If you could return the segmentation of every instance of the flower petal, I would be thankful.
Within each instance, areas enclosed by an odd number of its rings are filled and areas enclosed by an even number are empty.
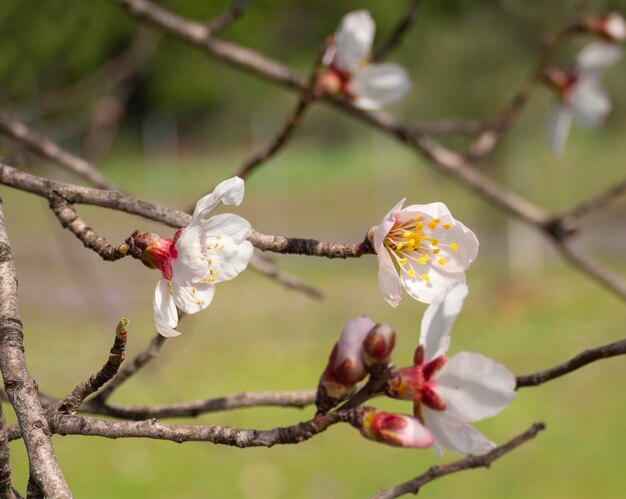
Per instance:
[[[546,127],[546,130],[549,144],[553,154],[558,155],[562,154],[568,136],[571,128],[572,120],[572,114],[570,110],[558,104],[553,106],[548,116]]]
[[[197,283],[187,286],[180,286],[172,281],[172,291],[174,300],[177,307],[182,311],[189,314],[193,314],[205,309],[212,301],[215,291],[215,285],[207,283]]]
[[[375,325],[373,321],[367,316],[361,316],[354,319],[347,321],[343,329],[339,340],[337,344],[337,354],[335,360],[335,365],[340,366],[347,359],[351,360],[354,371],[364,371],[365,367],[363,361],[363,343],[369,332]]]
[[[385,238],[389,232],[396,222],[396,218],[402,210],[403,212],[402,207],[405,201],[405,197],[393,207],[385,216],[380,224],[377,228],[375,232],[374,239],[374,250],[378,253],[379,248],[382,248]]]
[[[389,254],[385,248],[382,248],[377,254],[379,266],[378,277],[378,283],[380,291],[387,302],[394,307],[398,306],[401,300],[402,284],[396,268]]]
[[[371,16],[367,10],[359,10],[348,13],[344,16],[335,34],[336,59],[336,63],[339,68],[346,71],[351,71],[366,60],[369,56],[375,35],[375,23]]]
[[[171,337],[180,335],[180,333],[174,330],[178,323],[178,315],[173,297],[170,288],[170,282],[165,279],[161,279],[157,284],[155,291],[153,304],[155,325],[159,334],[166,337]]]
[[[489,440],[478,430],[467,423],[459,420],[455,418],[446,411],[435,411],[423,406],[422,411],[425,425],[434,436],[438,443],[452,451],[464,454],[471,454],[476,455],[486,453],[496,447],[495,443]]]
[[[244,181],[238,177],[234,177],[224,181],[217,185],[213,191],[209,194],[200,199],[197,203],[193,213],[191,226],[197,223],[220,203],[237,206],[242,202],[244,195]]]
[[[585,76],[592,74],[596,76],[618,61],[622,56],[622,50],[614,44],[599,42],[594,42],[585,46],[579,53],[576,58],[575,63],[576,68]]]
[[[462,352],[450,358],[441,370],[435,377],[436,391],[444,400],[447,406],[446,412],[458,419],[468,422],[473,422],[496,415],[515,399],[515,393],[516,379],[505,366],[479,354],[466,352]]]
[[[348,85],[348,89],[351,94],[355,96],[355,105],[363,109],[372,110],[377,110],[388,104],[398,101],[406,95],[411,87],[411,82],[407,72],[404,68],[398,65],[390,63],[383,64],[373,64],[357,70],[353,72],[353,77]]]
[[[574,121],[580,125],[587,128],[596,128],[602,125],[611,108],[611,104],[607,95],[598,78],[592,77],[581,77],[572,90],[570,97],[570,104]]]
[[[404,268],[409,271],[413,270],[416,275],[412,276],[406,272],[402,272],[400,277],[402,284],[409,295],[416,300],[429,305],[440,294],[449,288],[456,284],[465,284],[465,276],[464,272],[456,273],[442,272],[429,263],[422,265],[414,265],[411,260]]]
[[[429,361],[446,353],[449,347],[450,341],[450,333],[453,325],[462,308],[464,300],[468,293],[468,288],[463,284],[457,284],[436,297],[427,309],[424,314],[421,325],[420,344],[425,346],[425,360]]]

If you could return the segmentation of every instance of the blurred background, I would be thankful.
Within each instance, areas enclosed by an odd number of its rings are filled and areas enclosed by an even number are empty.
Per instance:
[[[71,150],[94,161],[117,186],[142,198],[183,209],[239,168],[243,161],[270,141],[291,111],[297,97],[252,76],[230,68],[176,41],[139,27],[108,0],[0,0],[0,106]],[[313,107],[287,147],[250,177],[239,213],[262,232],[356,243],[403,196],[411,203],[444,202],[481,240],[481,254],[468,273],[470,294],[453,333],[452,351],[477,351],[502,362],[518,375],[547,368],[581,351],[622,338],[626,309],[620,300],[561,261],[538,235],[504,216],[391,139],[324,106]],[[345,321],[363,313],[394,326],[399,333],[394,362],[408,366],[418,339],[423,305],[406,299],[393,311],[377,291],[375,257],[345,262],[282,256],[275,264],[324,292],[323,302],[311,300],[250,271],[219,287],[213,304],[203,313],[184,319],[181,337],[166,342],[160,358],[117,391],[111,402],[134,404],[172,403],[251,390],[313,389]],[[438,461],[432,452],[388,448],[362,439],[353,428],[338,426],[298,446],[238,450],[206,444],[54,437],[54,445],[76,497],[137,497],[330,498],[363,497],[421,473]],[[61,227],[43,200],[2,186],[5,215],[16,258],[29,367],[43,392],[62,397],[104,363],[119,317],[130,316],[129,356],[140,352],[153,336],[152,295],[159,274],[129,259],[106,264]],[[388,59],[405,65],[414,81],[412,93],[389,111],[413,124],[454,117],[478,120],[492,116],[512,97],[533,69],[542,37],[582,13],[626,12],[626,1],[442,0],[422,2],[415,25]],[[499,444],[537,421],[545,421],[549,430],[486,470],[471,471],[436,481],[421,492],[428,497],[623,497],[626,436],[624,429],[624,360],[617,358],[595,364],[543,386],[521,390],[517,401],[498,417],[477,425]],[[514,128],[482,169],[501,183],[551,211],[565,209],[623,179],[626,148],[625,59],[607,72],[605,81],[614,109],[601,131],[573,129],[563,156],[551,156],[545,138],[544,123],[554,96],[547,88],[537,88]],[[251,0],[243,16],[221,35],[307,73],[321,43],[350,9],[369,8],[377,24],[379,42],[389,33],[409,2]],[[585,220],[578,242],[622,276],[626,276],[624,257],[626,201],[620,200]],[[265,429],[311,418],[310,409],[251,409],[199,417],[198,423]],[[136,228],[171,236],[174,230],[127,215],[79,205],[80,216],[111,243],[120,243]],[[0,136],[0,155],[17,159],[25,170],[49,177],[80,182],[5,138]],[[228,1],[173,0],[159,3],[200,22],[211,19],[230,6]],[[17,488],[25,491],[28,469],[21,441],[10,445]],[[581,36],[558,52],[556,61],[565,66],[590,37]],[[377,406],[410,413],[410,405],[377,399]],[[444,137],[444,144],[457,148],[467,144],[467,137]],[[459,457],[447,452],[444,461]]]

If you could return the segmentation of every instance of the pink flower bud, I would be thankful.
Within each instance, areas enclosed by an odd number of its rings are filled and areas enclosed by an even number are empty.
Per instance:
[[[136,231],[126,240],[126,244],[129,248],[133,256],[140,259],[144,265],[150,268],[161,270],[164,277],[169,280],[172,278],[172,259],[177,256],[174,244],[175,240],[161,237],[158,234]]]
[[[366,366],[370,367],[376,364],[384,364],[389,361],[389,357],[395,345],[395,332],[389,325],[379,324],[374,327],[368,334],[363,343],[363,360]]]
[[[380,412],[374,409],[366,409],[359,427],[360,431],[366,438],[393,446],[415,448],[426,448],[431,446],[434,442],[434,438],[430,432],[415,418],[410,416],[383,412]]]
[[[586,19],[583,23],[583,29],[588,32],[598,34],[609,41],[622,41],[626,39],[626,22],[622,16],[618,13],[614,12],[612,13],[606,14]]]

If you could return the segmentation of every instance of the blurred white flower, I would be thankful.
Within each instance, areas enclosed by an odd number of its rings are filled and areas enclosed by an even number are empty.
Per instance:
[[[585,128],[596,128],[602,125],[611,108],[611,103],[601,82],[602,76],[605,70],[621,58],[622,53],[621,49],[614,45],[600,42],[594,42],[584,47],[578,55],[572,65],[565,71],[553,68],[546,71],[546,80],[557,92],[560,101],[554,105],[548,117],[547,126],[548,140],[553,152],[558,155],[562,152],[573,121]]]
[[[588,18],[583,22],[583,28],[590,33],[597,33],[609,41],[624,41],[626,38],[626,22],[622,16],[622,15],[616,12],[610,13]]]
[[[405,69],[397,64],[390,63],[372,64],[368,62],[375,34],[375,23],[367,10],[357,10],[344,16],[335,34],[334,41],[325,54],[324,62],[329,66],[329,70],[319,78],[317,86],[320,91],[333,95],[344,95],[362,109],[376,110],[401,99],[411,89],[411,82]]]
[[[457,283],[465,283],[465,271],[476,258],[479,244],[475,234],[463,224],[453,218],[449,210],[443,203],[437,202],[424,205],[412,205],[402,208],[404,199],[387,213],[374,235],[374,248],[378,257],[379,267],[378,280],[380,289],[385,299],[394,307],[400,303],[402,286],[411,297],[421,302],[429,303],[444,290]]]
[[[502,365],[477,353],[462,352],[447,359],[446,354],[450,344],[450,334],[452,326],[461,310],[468,291],[464,284],[458,284],[438,296],[428,308],[422,318],[420,341],[415,353],[413,366],[399,369],[397,376],[389,381],[388,394],[396,398],[414,401],[414,414],[434,436],[437,443],[453,451],[465,454],[481,454],[489,451],[496,446],[469,423],[496,415],[515,399],[516,378]],[[440,449],[435,445],[436,450],[441,453]]]

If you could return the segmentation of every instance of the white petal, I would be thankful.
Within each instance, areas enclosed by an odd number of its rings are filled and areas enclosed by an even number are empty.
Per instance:
[[[435,377],[435,387],[437,394],[441,396],[447,405],[446,412],[459,419],[468,422],[473,422],[496,415],[515,399],[515,391],[516,379],[505,366],[476,353],[461,352],[450,358],[441,370]]]
[[[363,109],[375,110],[399,100],[407,94],[411,87],[411,82],[407,72],[404,68],[398,65],[389,63],[383,64],[374,64],[355,71],[348,87],[349,92],[355,96],[355,105]]]
[[[369,317],[361,316],[354,319],[347,321],[342,331],[338,344],[337,356],[335,361],[336,365],[342,364],[344,360],[351,359],[356,370],[364,368],[362,356],[363,343],[368,333],[376,325]]]
[[[613,12],[608,14],[605,26],[605,31],[613,40],[618,41],[622,41],[626,39],[626,22],[622,16],[619,13]]]
[[[344,15],[335,35],[336,61],[339,68],[347,71],[351,71],[366,60],[369,56],[375,35],[375,24],[369,12],[365,10],[358,10]]]
[[[431,219],[439,219],[447,222],[452,216],[450,211],[444,203],[440,202],[432,202],[434,203],[422,204],[416,204],[410,205],[404,208],[398,218],[399,222],[405,222],[413,218],[417,215],[424,215]]]
[[[558,155],[562,153],[571,128],[572,120],[572,114],[570,110],[558,104],[553,106],[548,116],[546,127],[546,130],[549,144],[553,154]]]
[[[425,425],[435,437],[438,443],[448,449],[459,453],[476,455],[486,453],[496,447],[495,443],[489,440],[475,428],[468,424],[453,417],[445,411],[438,411],[432,410],[426,407],[422,407],[422,413]]]
[[[579,53],[576,58],[575,65],[583,74],[594,74],[597,76],[604,70],[617,62],[622,57],[622,50],[614,44],[599,42],[594,42],[585,46]]]
[[[215,285],[207,283],[197,283],[187,286],[180,286],[172,281],[172,291],[174,300],[177,307],[184,312],[190,314],[196,313],[206,308],[212,301],[215,291]]]
[[[375,232],[374,239],[374,248],[377,253],[379,249],[383,247],[384,240],[387,235],[396,222],[396,217],[399,216],[402,210],[402,206],[405,201],[405,198],[399,202],[387,213],[378,227]]]
[[[465,275],[463,272],[459,273],[450,273],[441,271],[429,263],[425,265],[414,264],[410,261],[404,268],[407,270],[413,269],[416,274],[412,277],[403,271],[400,276],[402,284],[409,295],[416,300],[429,305],[439,294],[458,283],[465,284]],[[428,280],[424,279],[424,274]]]
[[[178,316],[175,303],[170,288],[170,282],[165,279],[161,279],[157,284],[155,291],[153,304],[155,325],[157,330],[162,336],[171,337],[180,335],[180,333],[174,330],[178,323]]]
[[[575,85],[571,92],[569,99],[574,120],[580,125],[587,128],[596,128],[602,125],[611,108],[611,103],[606,93],[598,79],[594,77],[581,77]]]
[[[242,202],[244,195],[244,183],[242,179],[238,177],[233,177],[222,182],[209,194],[200,199],[197,203],[193,213],[191,225],[196,223],[210,212],[220,203],[237,206]]]
[[[450,333],[453,325],[462,308],[464,300],[468,293],[468,288],[463,284],[456,284],[445,292],[439,294],[428,307],[424,314],[421,325],[420,344],[425,346],[425,359],[428,361],[445,354],[449,348],[450,340]]]
[[[221,214],[211,218],[207,221],[188,227],[176,243],[177,256],[172,261],[173,279],[180,285],[188,285],[210,279],[210,283],[215,283],[230,280],[246,269],[253,252],[253,246],[247,239],[252,231],[250,224],[244,218],[230,214]]]
[[[386,249],[382,247],[377,254],[379,266],[378,277],[378,283],[380,291],[387,302],[394,307],[396,307],[400,304],[402,287],[400,277],[391,257]]]

